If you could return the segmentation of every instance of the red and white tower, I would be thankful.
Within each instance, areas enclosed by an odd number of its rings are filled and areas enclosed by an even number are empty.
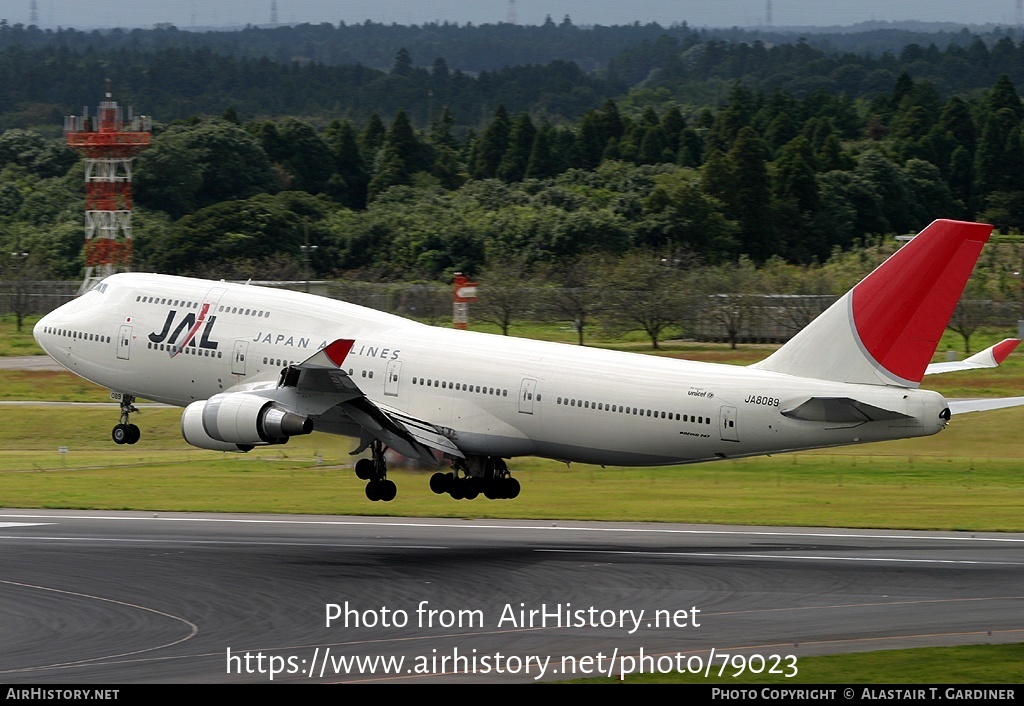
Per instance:
[[[130,108],[125,121],[122,108],[112,99],[108,80],[105,100],[100,104],[95,118],[90,118],[85,108],[82,116],[66,116],[64,128],[68,145],[82,155],[85,161],[85,248],[86,270],[81,292],[87,291],[95,282],[117,271],[128,270],[131,260],[132,158],[150,145],[151,121],[148,116],[132,116]]]

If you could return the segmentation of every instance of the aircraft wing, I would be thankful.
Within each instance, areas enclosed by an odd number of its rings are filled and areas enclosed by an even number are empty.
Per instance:
[[[1008,338],[984,350],[961,361],[930,363],[925,370],[926,375],[944,373],[963,370],[997,367],[1021,343],[1021,339]]]
[[[303,362],[286,370],[282,375],[281,385],[294,387],[301,392],[325,393],[337,396],[339,409],[362,428],[362,443],[355,453],[362,452],[374,438],[405,456],[420,459],[429,463],[437,463],[433,450],[461,458],[466,457],[453,441],[443,434],[440,428],[428,421],[419,419],[400,410],[369,399],[342,366],[354,343],[353,339],[338,339]]]

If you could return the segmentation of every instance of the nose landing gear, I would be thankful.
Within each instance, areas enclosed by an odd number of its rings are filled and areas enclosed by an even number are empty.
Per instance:
[[[135,397],[130,395],[123,395],[120,404],[120,423],[115,425],[111,433],[112,438],[115,443],[120,445],[125,444],[135,444],[140,440],[141,434],[139,426],[129,423],[129,417],[130,413],[139,411],[134,404]]]

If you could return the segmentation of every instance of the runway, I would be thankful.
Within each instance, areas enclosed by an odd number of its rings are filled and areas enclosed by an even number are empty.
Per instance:
[[[0,369],[7,370],[38,371],[62,371],[66,369],[47,355],[40,354],[32,356],[0,356]]]
[[[521,682],[564,679],[679,664],[717,671],[730,655],[745,654],[749,669],[799,669],[799,660],[809,655],[903,647],[1024,641],[1024,535],[576,522],[126,513],[121,512],[0,510],[0,683],[309,682]]]

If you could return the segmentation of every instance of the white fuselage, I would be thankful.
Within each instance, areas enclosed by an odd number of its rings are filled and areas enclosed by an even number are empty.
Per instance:
[[[691,462],[933,434],[945,426],[939,415],[946,403],[938,393],[888,385],[845,384],[735,366],[702,363],[432,327],[343,302],[283,290],[151,274],[119,274],[43,318],[34,331],[41,346],[71,372],[118,392],[180,406],[233,390],[275,387],[284,366],[300,363],[337,338],[356,341],[342,366],[368,399],[431,423],[468,455],[511,457],[525,455],[612,465],[654,465]],[[832,423],[794,419],[781,414],[810,398],[849,398],[908,416],[898,420]],[[347,428],[325,419],[316,430],[345,433]]]

